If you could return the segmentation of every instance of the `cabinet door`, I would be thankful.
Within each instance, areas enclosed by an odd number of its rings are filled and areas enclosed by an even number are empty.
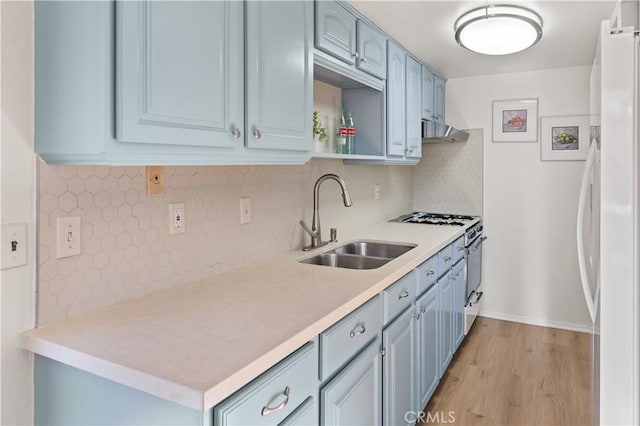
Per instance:
[[[444,123],[445,119],[445,81],[441,78],[437,76],[434,76],[434,111],[433,116],[434,120],[439,122]]]
[[[406,413],[416,408],[415,387],[416,370],[415,355],[415,340],[416,336],[415,329],[416,325],[414,309],[409,308],[402,315],[383,331],[383,346],[385,353],[383,360],[383,409],[385,425],[408,425],[412,424],[405,418]]]
[[[387,57],[387,53],[386,49],[387,45],[385,36],[362,21],[357,21],[357,35],[358,55],[356,67],[384,80],[387,75],[386,63]]]
[[[422,119],[432,119],[434,110],[434,74],[425,67],[423,65],[422,70]]]
[[[405,99],[406,93],[405,52],[395,43],[389,41],[387,49],[388,54],[387,63],[388,68],[387,79],[387,155],[396,156],[404,156],[406,141],[405,125],[406,121],[406,108]]]
[[[344,368],[341,372],[322,388],[320,392],[321,408],[321,425],[382,425],[382,411],[381,407],[382,395],[382,382],[381,369],[380,342],[379,338],[373,342],[356,358]]]
[[[241,132],[244,126],[243,63],[243,25],[242,4],[234,1],[204,2],[156,1],[117,1],[116,78],[116,131],[118,140],[124,142],[225,147],[242,146]]]
[[[438,281],[438,285],[440,289],[440,299],[439,303],[440,319],[440,329],[441,333],[440,340],[440,355],[439,359],[441,364],[440,373],[440,377],[444,373],[452,358],[453,352],[453,323],[454,319],[453,312],[453,289],[451,277],[451,270]]]
[[[320,0],[316,2],[315,43],[316,47],[349,64],[354,64],[356,56],[356,18],[351,13],[334,1]]]
[[[454,286],[454,309],[453,309],[455,318],[454,321],[454,350],[457,350],[464,337],[464,308],[466,301],[466,262],[464,258],[456,264],[457,265],[453,268]]]
[[[407,54],[406,59],[406,129],[407,151],[406,156],[412,158],[421,158],[422,144],[421,110],[422,104],[421,99],[422,65],[408,55]]]
[[[419,317],[417,330],[417,353],[416,357],[418,366],[417,395],[419,403],[416,408],[421,408],[425,407],[438,384],[440,376],[439,349],[439,334],[440,330],[439,311],[439,289],[437,285],[432,288],[416,302]]]
[[[313,100],[312,41],[312,4],[306,1],[249,1],[246,6],[247,16],[247,73],[247,147],[252,148],[312,151],[312,104]]]

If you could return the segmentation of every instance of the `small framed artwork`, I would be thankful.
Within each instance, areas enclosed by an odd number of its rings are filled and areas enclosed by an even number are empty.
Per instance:
[[[590,131],[588,115],[577,115],[573,116],[557,116],[541,117],[540,123],[541,135],[541,161],[566,161],[585,160],[589,146]]]
[[[538,99],[524,99],[522,100],[503,100],[493,101],[493,142],[537,142]]]

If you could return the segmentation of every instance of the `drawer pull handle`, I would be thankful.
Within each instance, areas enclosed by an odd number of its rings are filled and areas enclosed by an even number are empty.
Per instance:
[[[434,270],[430,270],[426,272],[426,276],[430,276],[435,274],[435,271]]]
[[[445,261],[443,262],[447,262],[451,261],[452,257],[450,256],[445,256],[443,260]]]
[[[465,249],[465,247],[464,246],[461,246],[457,247],[457,250],[460,251],[464,251]]]
[[[289,400],[290,396],[290,389],[288,385],[284,390],[283,394],[286,398],[280,403],[274,407],[268,407],[266,406],[262,408],[261,416],[266,416],[274,412],[276,412],[284,408],[287,404]]]
[[[408,291],[405,289],[403,289],[403,290],[398,296],[399,301],[400,299],[408,297],[409,295]]]
[[[350,333],[350,337],[352,338],[358,335],[365,333],[366,329],[366,326],[364,322],[362,322],[355,327]]]
[[[427,313],[426,312],[426,307],[425,309],[424,307],[420,309],[420,313],[423,314]]]

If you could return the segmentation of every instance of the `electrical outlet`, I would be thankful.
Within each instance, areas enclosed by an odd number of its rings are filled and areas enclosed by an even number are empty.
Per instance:
[[[184,234],[186,227],[186,217],[185,206],[183,202],[178,203],[169,203],[169,235]]]
[[[7,269],[25,265],[27,264],[26,224],[11,224],[9,225],[2,225],[0,239],[1,244],[0,257],[0,269]]]
[[[251,223],[252,218],[251,215],[251,199],[247,197],[245,198],[241,198],[240,201],[240,223],[242,224],[246,224]]]
[[[374,200],[380,200],[381,196],[381,192],[380,185],[378,184],[374,184]]]
[[[72,217],[57,217],[57,251],[56,258],[63,258],[81,254],[81,243],[82,239],[81,226],[81,216],[74,216]]]

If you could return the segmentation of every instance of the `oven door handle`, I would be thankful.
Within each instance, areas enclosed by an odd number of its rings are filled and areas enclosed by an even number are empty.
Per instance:
[[[468,253],[471,253],[477,251],[482,243],[489,238],[485,236],[482,237],[477,240],[479,240],[475,246],[468,249]]]

